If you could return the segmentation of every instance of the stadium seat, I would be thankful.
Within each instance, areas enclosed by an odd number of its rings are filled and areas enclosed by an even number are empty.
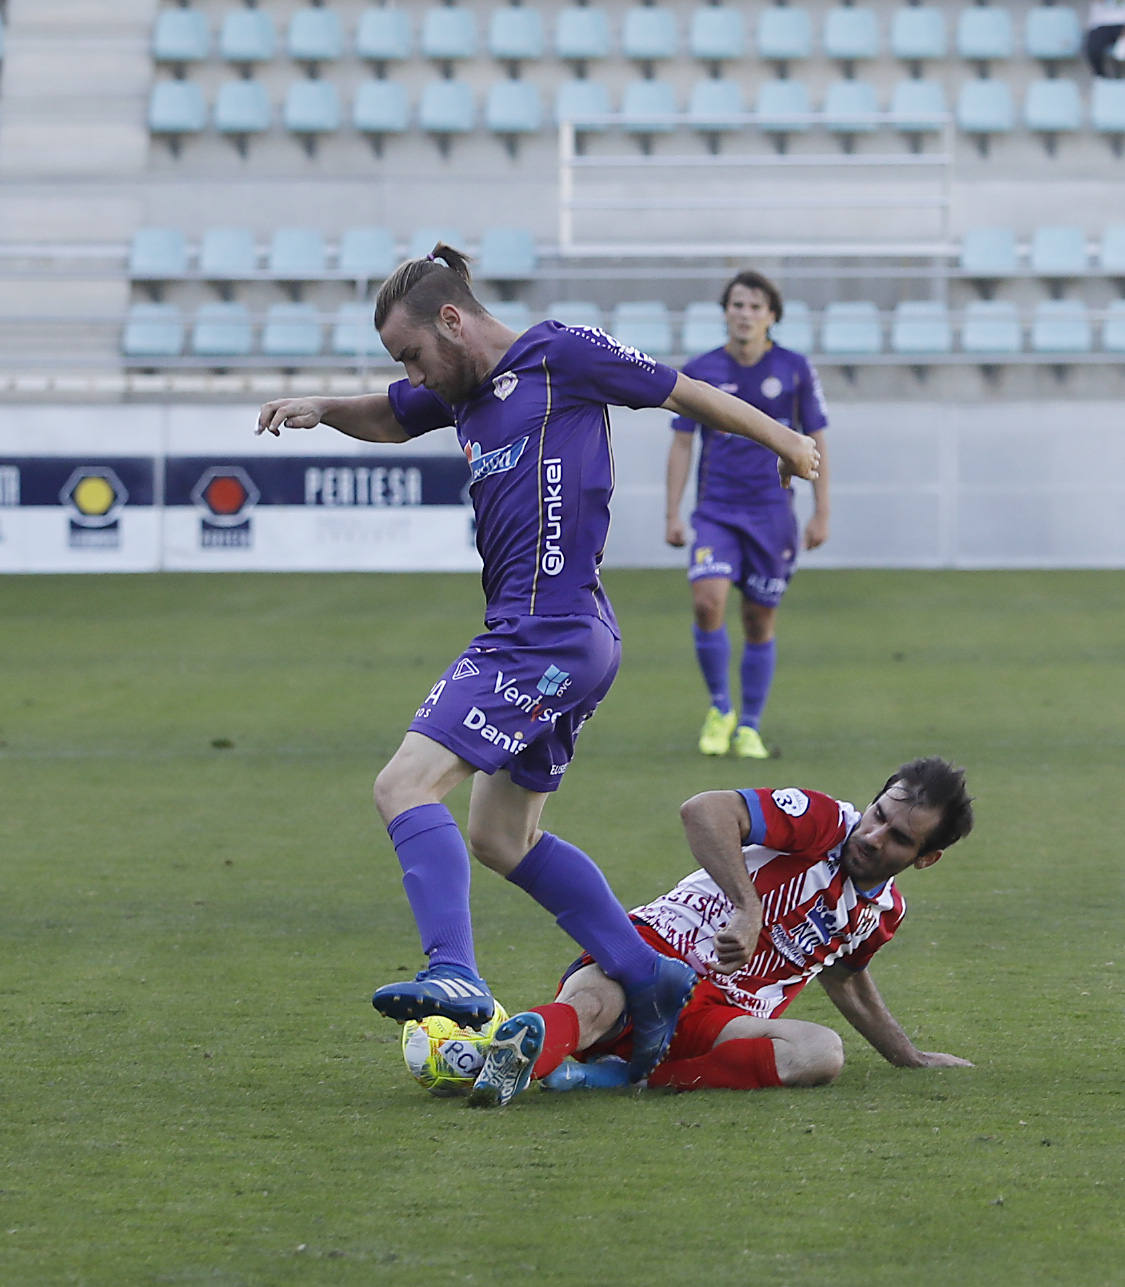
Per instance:
[[[407,250],[407,258],[415,259],[427,256],[439,241],[456,249],[464,251],[466,246],[466,240],[462,231],[453,227],[422,226],[415,229],[410,237]]]
[[[674,59],[679,51],[676,18],[673,9],[658,5],[634,5],[625,11],[622,29],[621,49],[627,59],[646,63]]]
[[[373,305],[366,301],[348,301],[341,304],[334,315],[330,338],[330,350],[333,355],[343,357],[374,358],[378,360],[389,360],[389,356],[373,324]]]
[[[268,308],[261,336],[261,352],[268,357],[314,357],[320,355],[322,348],[321,323],[316,309],[312,304],[296,303],[274,303]]]
[[[1079,354],[1089,353],[1093,346],[1092,327],[1085,303],[1077,299],[1039,300],[1035,307],[1031,326],[1030,347],[1033,352]]]
[[[890,49],[896,58],[913,63],[943,59],[947,56],[948,44],[944,11],[935,5],[916,5],[898,8],[893,15],[890,36]]]
[[[1090,118],[1094,131],[1111,136],[1116,151],[1120,151],[1122,138],[1125,134],[1125,79],[1115,79],[1095,78],[1092,88]]]
[[[537,255],[534,233],[527,227],[495,226],[486,229],[482,236],[474,271],[474,276],[493,281],[525,281],[534,277],[537,266]]]
[[[382,280],[392,272],[397,263],[394,237],[388,228],[377,227],[351,227],[342,232],[337,259],[337,268],[340,274],[357,281]]]
[[[808,304],[801,300],[788,300],[784,303],[782,319],[774,324],[770,330],[771,337],[777,345],[805,354],[814,351],[814,331],[812,315]]]
[[[790,79],[780,80],[764,80],[760,86],[755,107],[759,127],[764,133],[784,135],[793,132],[807,131],[810,127],[809,115],[813,112],[808,88],[803,82]]]
[[[482,301],[489,313],[504,325],[521,334],[533,324],[533,319],[528,304],[522,301],[514,300],[507,301]]]
[[[205,230],[200,244],[199,265],[201,276],[210,281],[228,281],[245,280],[257,274],[257,252],[253,233],[246,227],[213,227]]]
[[[1019,353],[1022,346],[1022,330],[1015,304],[1009,301],[985,300],[971,300],[966,304],[961,336],[961,349],[968,354],[999,356]]]
[[[764,60],[782,63],[810,58],[812,50],[812,27],[808,12],[800,7],[789,6],[785,7],[770,6],[762,8],[759,14],[756,37],[758,55]]]
[[[267,131],[272,123],[272,109],[264,87],[259,81],[238,79],[226,82],[220,86],[214,108],[213,119],[215,127],[220,133],[242,138]]]
[[[341,105],[338,91],[333,81],[320,79],[304,79],[293,82],[287,90],[283,110],[283,123],[289,133],[300,136],[309,144],[319,135],[335,133],[341,128]]]
[[[980,62],[1011,59],[1014,51],[1013,26],[1011,14],[1006,8],[994,5],[973,5],[962,8],[958,21],[956,35],[956,46],[958,55],[963,58]]]
[[[927,133],[941,130],[948,115],[948,107],[943,84],[938,80],[918,79],[905,79],[898,82],[893,89],[889,110],[895,118],[895,128],[904,133],[915,137]]]
[[[181,80],[161,80],[154,84],[151,92],[148,111],[148,129],[154,135],[165,136],[174,141],[186,136],[200,133],[206,125],[207,111],[201,86],[193,81]]]
[[[728,336],[722,309],[714,299],[688,302],[684,314],[680,348],[683,352],[694,355],[725,346]]]
[[[1038,276],[1060,278],[1084,275],[1088,265],[1087,240],[1083,228],[1073,225],[1044,225],[1036,228],[1032,235],[1029,260],[1031,271]]]
[[[427,82],[423,88],[419,104],[419,125],[425,131],[440,137],[471,132],[476,125],[476,106],[472,89],[466,82],[454,79],[441,79]]]
[[[127,313],[122,338],[122,353],[129,358],[168,358],[180,356],[183,350],[185,328],[180,308],[174,304],[139,302],[131,305]]]
[[[157,15],[152,38],[152,56],[155,62],[181,64],[202,62],[210,55],[211,39],[205,14],[200,9],[188,8],[162,9]]]
[[[407,61],[411,56],[413,44],[410,16],[405,9],[395,6],[382,7],[367,7],[361,14],[356,33],[355,48],[358,58],[378,64]]]
[[[1011,89],[1006,81],[995,79],[974,79],[963,83],[959,92],[955,116],[960,130],[977,138],[982,150],[986,149],[991,135],[1010,133],[1014,126],[1015,115]]]
[[[563,81],[556,91],[554,117],[556,123],[566,120],[577,120],[581,122],[577,133],[604,131],[605,124],[585,123],[585,118],[605,116],[611,113],[612,109],[608,87],[601,82],[583,79]]]
[[[903,355],[945,354],[952,351],[952,329],[947,305],[941,301],[927,300],[899,301],[894,310],[891,324],[890,347],[892,352]]]
[[[184,277],[187,271],[188,253],[186,238],[180,229],[161,227],[145,227],[136,230],[132,238],[128,258],[128,276],[135,281],[169,281]]]
[[[994,279],[1012,276],[1018,272],[1018,247],[1014,229],[1008,226],[978,226],[966,230],[962,239],[960,258],[960,267],[966,275],[983,279]]]
[[[561,9],[557,16],[555,30],[555,53],[560,60],[582,63],[607,58],[611,48],[609,22],[605,11],[599,7],[573,5]]]
[[[1077,14],[1071,6],[1064,4],[1038,5],[1027,13],[1025,32],[1025,51],[1029,57],[1049,63],[1075,58],[1081,51],[1082,31]]]
[[[271,61],[276,54],[277,40],[273,18],[265,9],[237,8],[229,11],[225,16],[220,30],[219,49],[221,58],[226,61],[241,64],[252,64]]]
[[[538,84],[526,79],[506,79],[492,83],[485,98],[484,121],[487,129],[496,134],[505,136],[511,144],[521,135],[536,133],[542,128],[544,112]]]
[[[829,58],[848,63],[877,58],[880,52],[880,41],[878,23],[874,9],[853,5],[839,5],[826,11],[823,21],[822,36],[824,53]]]
[[[834,133],[848,135],[872,132],[878,128],[878,122],[872,119],[880,110],[874,85],[866,81],[849,79],[834,81],[828,85],[823,105],[826,129]]]
[[[1112,276],[1125,277],[1125,223],[1108,225],[1103,231],[1099,251],[1099,263],[1105,273]]]
[[[421,31],[420,46],[422,55],[426,58],[450,62],[462,59],[472,59],[477,55],[478,39],[475,13],[469,9],[456,6],[443,6],[429,8],[424,15]]]
[[[201,305],[195,315],[190,338],[190,349],[195,355],[216,358],[248,356],[253,348],[253,329],[249,313],[245,305],[238,302],[214,302]]]
[[[623,344],[634,347],[652,356],[667,355],[673,351],[672,330],[667,306],[660,300],[645,301],[622,301],[613,308],[610,333]]]
[[[741,82],[735,79],[723,78],[707,78],[696,81],[691,88],[687,111],[688,119],[693,128],[711,134],[715,134],[738,127],[722,119],[744,113],[746,109]]]
[[[821,348],[824,353],[838,356],[879,354],[882,349],[882,328],[877,305],[872,300],[847,302],[833,300],[826,305],[822,321]]]
[[[1077,86],[1069,79],[1055,78],[1037,80],[1028,85],[1024,107],[1024,123],[1029,130],[1047,135],[1050,146],[1056,134],[1077,132],[1082,126],[1083,109]]]
[[[488,32],[488,49],[493,58],[514,63],[539,60],[543,57],[545,40],[541,15],[537,9],[524,6],[516,7],[510,4],[493,7]]]
[[[371,79],[361,83],[357,89],[353,107],[353,124],[357,131],[371,137],[379,147],[383,136],[404,133],[409,129],[410,120],[409,105],[406,88],[401,82],[385,79]]]
[[[589,327],[601,329],[603,325],[602,311],[595,302],[582,300],[559,300],[549,303],[545,311],[545,317],[559,322],[569,327]]]
[[[336,61],[342,57],[344,44],[343,29],[338,16],[334,10],[326,7],[309,7],[296,11],[291,17],[288,29],[287,42],[289,56],[297,62],[314,63]]]
[[[326,249],[323,234],[318,228],[304,227],[281,227],[273,233],[267,254],[267,269],[270,275],[280,281],[298,282],[319,280],[324,276],[327,262]]]
[[[702,61],[720,63],[726,60],[741,59],[746,51],[746,38],[745,21],[741,10],[729,4],[700,5],[692,13],[689,32],[689,48],[691,56]]]
[[[668,81],[653,79],[637,79],[627,83],[623,93],[621,110],[623,118],[623,128],[630,133],[645,135],[672,132],[676,127],[676,121],[670,118],[678,116],[678,111],[674,87]]]
[[[1102,349],[1107,352],[1120,353],[1125,353],[1125,299],[1115,299],[1109,304],[1103,324],[1102,335]]]

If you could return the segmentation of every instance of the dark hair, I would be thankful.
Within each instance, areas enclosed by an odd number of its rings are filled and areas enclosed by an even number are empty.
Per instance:
[[[399,265],[383,283],[376,297],[374,320],[375,328],[381,331],[393,307],[401,303],[415,321],[428,322],[436,318],[441,308],[448,303],[471,313],[484,313],[483,307],[472,292],[468,255],[438,241],[428,256],[406,261]]]
[[[780,291],[772,281],[756,271],[746,270],[740,272],[727,283],[720,298],[721,307],[725,310],[728,306],[730,295],[734,287],[738,285],[759,290],[765,294],[776,321],[781,321],[783,314],[783,303]]]
[[[912,804],[940,810],[940,820],[920,847],[920,854],[943,850],[970,833],[974,821],[971,797],[967,794],[963,770],[938,757],[918,758],[901,766],[891,775],[878,794],[876,800],[893,786],[900,786]]]

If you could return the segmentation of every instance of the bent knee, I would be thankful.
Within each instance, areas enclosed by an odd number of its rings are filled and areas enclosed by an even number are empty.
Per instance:
[[[799,1040],[775,1043],[779,1078],[787,1086],[814,1086],[827,1084],[835,1080],[843,1069],[845,1059],[843,1041],[835,1031],[818,1025],[809,1024]]]

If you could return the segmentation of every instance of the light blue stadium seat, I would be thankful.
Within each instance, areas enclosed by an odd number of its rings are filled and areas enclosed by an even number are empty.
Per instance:
[[[894,310],[891,324],[890,347],[892,352],[903,355],[934,355],[952,352],[952,329],[947,305],[941,301],[899,301]]]
[[[679,50],[677,25],[674,10],[660,5],[635,5],[626,10],[623,23],[621,45],[624,56],[631,60],[649,62],[673,59],[678,55]]]
[[[343,29],[339,17],[333,9],[325,7],[308,7],[295,12],[290,19],[287,36],[288,55],[296,61],[313,63],[338,60],[343,56],[344,42]]]
[[[977,226],[966,230],[962,239],[960,258],[960,268],[968,275],[984,279],[1009,277],[1018,272],[1018,246],[1014,229],[1009,226]]]
[[[1103,322],[1102,337],[1102,349],[1107,352],[1120,353],[1125,353],[1125,299],[1115,299],[1109,304],[1106,316]]]
[[[784,302],[782,318],[770,328],[771,339],[778,345],[800,353],[808,353],[814,351],[814,330],[812,314],[808,304],[804,300],[792,299]]]
[[[264,86],[259,81],[238,79],[221,84],[215,103],[213,117],[215,127],[220,133],[239,136],[253,135],[267,131],[272,123],[272,109]]]
[[[183,231],[177,228],[157,227],[144,227],[136,230],[131,241],[128,259],[128,275],[134,281],[169,281],[186,276],[188,261],[187,243]]]
[[[586,79],[562,81],[555,94],[554,117],[556,122],[608,115],[612,110],[609,88],[603,83]],[[579,133],[603,131],[606,127],[601,124],[580,124]]]
[[[893,14],[890,37],[891,51],[896,58],[907,61],[941,60],[946,57],[948,49],[947,33],[944,13],[937,5],[906,6],[898,9]]]
[[[323,234],[318,228],[306,227],[281,227],[273,233],[267,253],[267,271],[278,280],[295,282],[320,280],[324,275],[327,263],[327,253]]]
[[[556,300],[547,305],[545,317],[559,322],[569,327],[589,327],[602,329],[604,324],[601,309],[595,302],[584,300]]]
[[[956,119],[959,129],[966,133],[986,138],[991,135],[1009,133],[1014,127],[1015,114],[1011,88],[1007,82],[999,79],[976,79],[963,82],[959,92],[956,108]]]
[[[1059,278],[1083,275],[1088,268],[1087,238],[1083,229],[1075,225],[1044,225],[1036,228],[1032,235],[1029,260],[1031,271],[1038,276]]]
[[[604,59],[609,56],[611,46],[609,22],[605,11],[599,7],[572,5],[561,9],[557,15],[555,29],[555,51],[558,59],[581,62]]]
[[[1035,80],[1028,86],[1024,106],[1024,123],[1029,130],[1050,135],[1077,132],[1083,125],[1083,110],[1078,88],[1071,79],[1055,78]]]
[[[287,131],[295,135],[312,136],[334,133],[340,129],[342,112],[339,94],[334,81],[321,79],[304,79],[292,82],[287,91],[283,109],[283,122]]]
[[[488,312],[504,325],[521,334],[533,324],[533,318],[528,305],[524,301],[511,300],[507,301],[488,301],[483,303]]]
[[[850,134],[873,132],[877,127],[877,122],[870,118],[880,110],[875,88],[870,82],[852,79],[834,81],[828,85],[823,105],[826,129],[835,133]]]
[[[685,308],[681,338],[681,350],[688,354],[697,354],[710,351],[725,345],[728,337],[722,309],[716,301],[710,300],[690,301]]]
[[[987,355],[998,356],[1020,353],[1022,346],[1022,329],[1015,303],[1004,300],[971,300],[966,304],[961,335],[961,347],[964,352],[982,356]]]
[[[484,117],[486,127],[492,132],[512,138],[521,135],[537,133],[542,127],[544,114],[543,105],[538,85],[534,82],[526,79],[506,79],[492,83],[486,95]]]
[[[943,124],[942,118],[949,114],[943,85],[940,81],[924,79],[905,79],[896,83],[888,109],[896,117],[895,128],[905,133],[915,135],[941,130]]]
[[[1082,38],[1082,29],[1075,9],[1068,4],[1037,5],[1028,12],[1025,29],[1025,50],[1028,56],[1046,62],[1052,62],[1075,58],[1081,50]]]
[[[389,356],[373,324],[373,303],[365,301],[346,301],[338,307],[333,318],[330,339],[330,351],[334,356],[366,358],[382,361],[389,361]]]
[[[692,13],[689,32],[689,51],[694,58],[710,62],[721,62],[725,60],[741,59],[746,53],[746,32],[744,16],[741,10],[729,4],[698,6]]]
[[[180,356],[183,350],[185,327],[180,308],[175,304],[139,302],[131,305],[127,312],[122,338],[122,352],[128,358],[168,358]]]
[[[477,55],[478,43],[476,17],[472,10],[455,5],[429,8],[424,15],[421,31],[420,46],[423,56],[432,59],[448,61],[473,58]]]
[[[808,131],[811,122],[807,118],[813,111],[808,86],[803,81],[786,80],[765,80],[761,82],[754,110],[759,118],[758,125],[763,132],[777,134]]]
[[[412,55],[413,41],[410,17],[406,9],[396,6],[383,7],[367,7],[361,14],[356,33],[355,48],[357,56],[365,60],[378,63],[407,61]]]
[[[706,132],[719,132],[737,127],[724,123],[722,118],[743,113],[747,110],[740,81],[728,78],[708,78],[695,81],[690,92],[687,112],[690,124],[696,129]]]
[[[227,11],[220,29],[219,48],[220,55],[225,61],[243,64],[249,64],[271,61],[276,54],[277,42],[276,28],[269,12],[261,8],[238,8]]]
[[[542,18],[537,9],[524,6],[516,7],[509,4],[493,8],[488,31],[488,48],[491,55],[497,59],[515,62],[540,60],[543,56],[545,42]]]
[[[822,321],[821,348],[824,353],[839,356],[854,355],[858,356],[878,354],[882,351],[882,328],[877,305],[872,300],[860,301],[832,301],[826,306]]]
[[[337,268],[340,273],[355,280],[382,280],[390,274],[398,263],[393,235],[388,228],[359,226],[345,229],[341,237],[337,260]]]
[[[1091,322],[1085,303],[1077,299],[1038,300],[1033,313],[1030,340],[1030,350],[1039,353],[1085,354],[1091,352],[1093,345],[1093,334]]]
[[[631,80],[626,84],[622,98],[623,127],[631,133],[650,134],[672,132],[676,124],[668,118],[676,115],[678,111],[674,87],[667,81],[657,79]]]
[[[261,337],[261,352],[268,357],[318,357],[322,350],[321,323],[315,305],[302,303],[275,303],[268,307]]]
[[[206,103],[200,85],[192,81],[182,80],[161,80],[153,84],[148,109],[148,127],[151,134],[177,137],[200,133],[206,125],[207,115]]]
[[[1125,222],[1106,226],[1102,233],[1098,259],[1101,267],[1106,274],[1125,278]]]
[[[377,137],[392,134],[401,134],[408,130],[410,122],[409,102],[405,86],[399,81],[384,79],[377,80],[371,79],[361,83],[357,89],[353,107],[353,125],[359,132]]]
[[[249,228],[241,227],[216,226],[206,229],[201,240],[199,255],[200,274],[209,281],[233,281],[246,279],[255,275],[257,268],[257,252],[254,235]]]
[[[407,259],[415,259],[427,256],[439,241],[463,252],[466,247],[466,240],[461,230],[450,226],[434,226],[417,227],[410,236],[407,252]]]
[[[810,58],[812,50],[812,27],[809,13],[802,8],[793,6],[783,7],[770,6],[760,9],[755,40],[759,56],[764,60],[782,62]]]
[[[851,5],[847,6],[838,5],[826,12],[823,19],[822,37],[824,53],[830,58],[847,62],[878,58],[880,51],[880,34],[875,10],[864,6]]]
[[[958,19],[956,38],[957,53],[963,58],[985,62],[1010,59],[1014,52],[1013,23],[1010,11],[1005,7],[994,5],[971,5],[962,9]]]
[[[155,61],[182,64],[200,62],[209,56],[211,45],[211,37],[205,14],[200,9],[186,8],[162,9],[157,15],[152,37],[152,56]]]
[[[1092,86],[1090,115],[1091,123],[1095,131],[1120,138],[1125,132],[1125,79],[1114,79],[1096,78]]]
[[[248,356],[252,350],[253,330],[250,315],[245,305],[239,302],[210,302],[200,306],[195,315],[190,335],[190,349],[195,355],[216,358]]]
[[[466,82],[454,79],[441,79],[427,82],[423,88],[419,104],[419,125],[425,131],[440,135],[460,134],[472,131],[476,123],[476,105],[472,90]]]
[[[486,229],[482,236],[473,275],[492,281],[522,281],[531,279],[535,275],[538,260],[534,234],[529,227],[495,226]]]
[[[667,306],[660,300],[622,301],[613,308],[610,333],[622,343],[636,348],[652,356],[668,355],[673,349],[671,322]]]

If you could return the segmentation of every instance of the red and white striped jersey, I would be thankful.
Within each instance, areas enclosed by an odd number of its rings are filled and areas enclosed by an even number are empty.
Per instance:
[[[673,948],[727,995],[731,1003],[760,1018],[778,1017],[801,989],[824,967],[839,962],[855,969],[865,968],[876,951],[893,937],[905,914],[906,905],[892,878],[875,890],[861,891],[841,868],[841,847],[861,816],[854,806],[817,792],[788,788],[741,791],[751,814],[750,842],[743,849],[747,868],[763,904],[763,925],[752,959],[734,974],[720,973],[715,967],[714,936],[728,921],[733,907],[714,880],[703,870],[696,870],[655,901],[634,910],[633,915],[652,926]]]

